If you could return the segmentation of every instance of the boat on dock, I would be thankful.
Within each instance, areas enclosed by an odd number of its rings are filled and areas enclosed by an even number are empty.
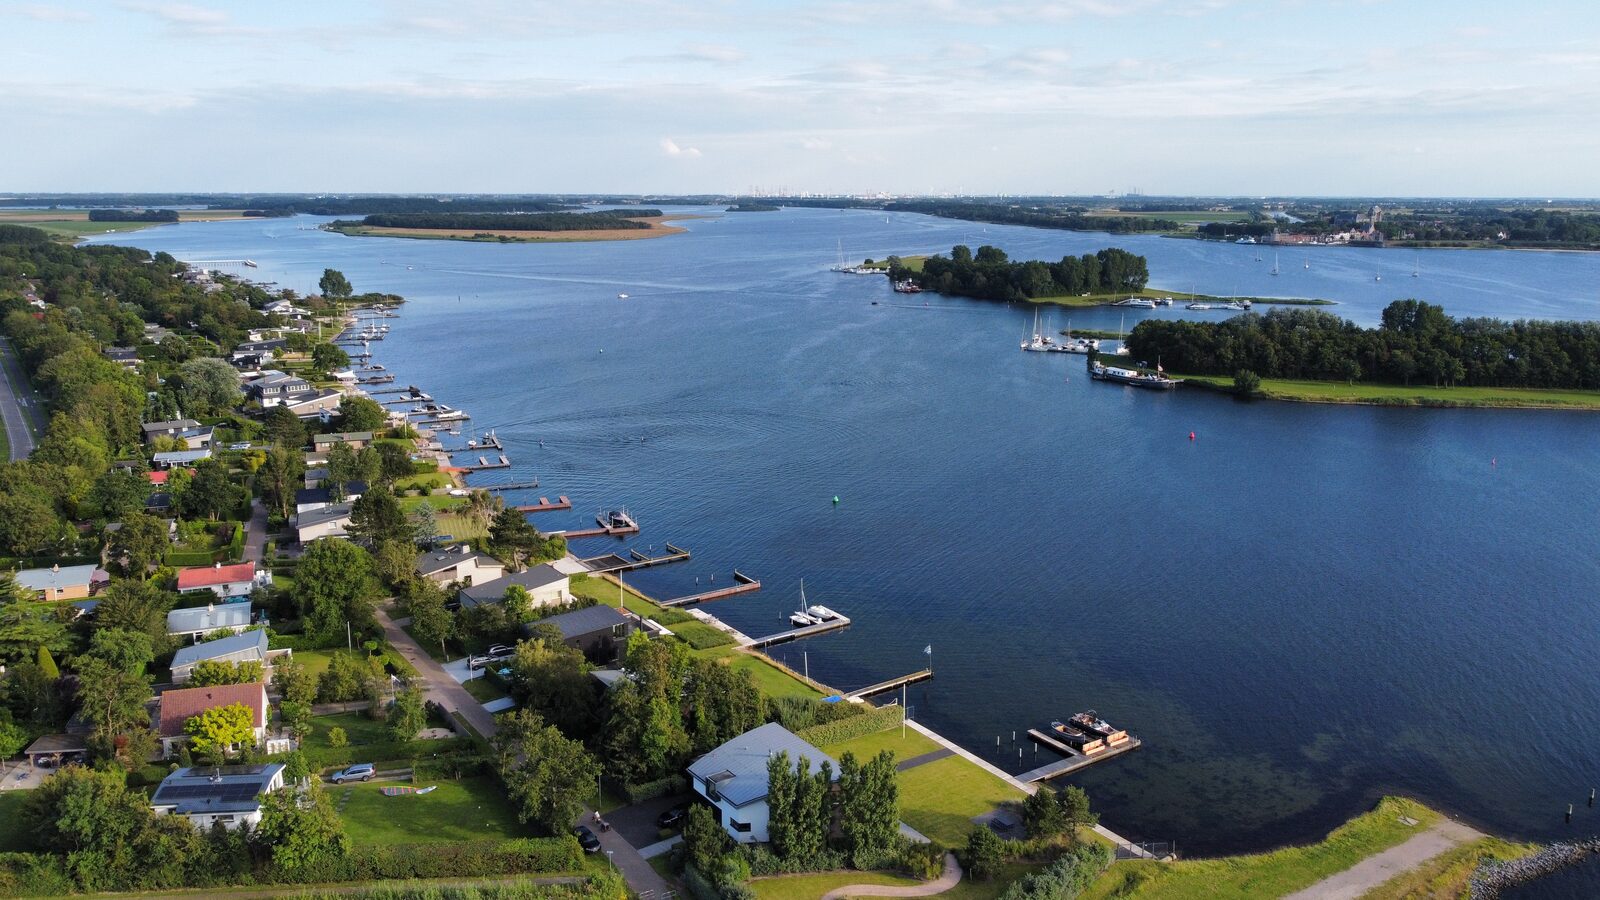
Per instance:
[[[1071,725],[1090,733],[1097,735],[1104,739],[1107,745],[1116,745],[1127,741],[1129,736],[1126,731],[1115,727],[1099,717],[1094,709],[1074,714],[1070,719]]]
[[[893,290],[898,293],[912,294],[924,292],[924,288],[909,279],[904,279],[893,283]]]
[[[1138,370],[1107,366],[1094,360],[1090,365],[1089,372],[1091,379],[1159,390],[1172,390],[1182,381],[1168,377],[1159,369],[1153,373],[1142,372]]]
[[[638,525],[629,513],[623,510],[613,510],[605,513],[597,514],[596,518],[597,524],[601,527],[616,530],[638,531]]]
[[[1130,298],[1132,297],[1112,303],[1113,306],[1147,309],[1155,309],[1159,305],[1156,300],[1145,298]]]
[[[1066,329],[1061,332],[1065,339],[1064,343],[1060,347],[1063,352],[1086,354],[1098,352],[1100,348],[1100,340],[1091,338],[1073,338],[1069,321]]]
[[[1051,734],[1058,739],[1074,747],[1087,754],[1105,749],[1106,743],[1101,736],[1091,734],[1081,729],[1060,721],[1052,721],[1051,726]]]
[[[1199,302],[1193,302],[1186,305],[1186,309],[1190,310],[1201,311],[1210,310],[1214,308],[1212,304]]]

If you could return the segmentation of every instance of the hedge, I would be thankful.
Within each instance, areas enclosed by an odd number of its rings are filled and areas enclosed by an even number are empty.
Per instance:
[[[688,788],[685,778],[680,775],[672,775],[653,781],[635,784],[622,784],[621,790],[630,803],[638,803],[664,796],[686,792]]]
[[[243,525],[235,523],[233,533],[227,548],[227,560],[242,560],[245,541],[245,531]]]
[[[417,764],[426,761],[436,765],[443,765],[440,758],[455,755],[475,755],[476,748],[471,740],[463,738],[449,738],[437,740],[368,743],[337,748],[327,747],[304,747],[299,751],[312,771],[347,766],[355,762],[412,761]]]
[[[412,780],[417,783],[439,780],[452,780],[469,777],[495,775],[494,760],[482,755],[462,754],[451,754],[434,759],[419,759],[412,766]]]
[[[692,622],[668,626],[676,636],[696,650],[703,650],[728,645],[734,643],[734,638],[725,632],[703,623]]]
[[[520,839],[497,842],[480,841],[380,846],[357,845],[346,856],[322,860],[316,864],[288,871],[271,865],[262,874],[263,880],[279,884],[295,884],[402,879],[469,877],[580,871],[584,864],[583,853],[575,837],[563,836],[558,838]]]
[[[171,566],[178,567],[208,566],[213,563],[216,552],[212,550],[198,551],[188,551],[170,550],[166,556],[166,564]]]
[[[900,724],[903,718],[903,708],[898,705],[890,705],[874,709],[868,713],[806,728],[796,733],[798,737],[818,747],[840,743],[888,729]]]
[[[48,897],[61,896],[73,893],[76,889],[75,883],[65,872],[61,857],[46,854],[28,853],[0,853],[0,896],[11,897]]]

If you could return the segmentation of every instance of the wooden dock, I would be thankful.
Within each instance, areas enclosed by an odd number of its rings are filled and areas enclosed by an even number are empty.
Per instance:
[[[371,396],[375,396],[404,393],[410,395],[416,395],[419,393],[414,385],[409,385],[405,387],[392,388],[368,392]],[[389,382],[394,381],[394,375],[386,376]]]
[[[631,526],[612,526],[608,525],[553,533],[561,534],[568,539],[607,536],[619,537],[640,532],[639,526],[636,524]]]
[[[501,454],[495,462],[490,462],[485,456],[479,456],[477,465],[459,466],[453,468],[461,471],[472,472],[503,468],[508,468],[512,465],[507,456]],[[492,491],[498,489],[496,485],[483,488]],[[536,481],[533,486],[538,486]]]
[[[537,478],[529,480],[476,486],[481,489],[492,492],[528,489],[536,489],[541,485]],[[507,458],[503,454],[500,458],[503,460]]]
[[[840,615],[834,619],[819,624],[797,627],[763,637],[753,639],[745,646],[758,649],[785,642],[803,639],[844,628],[852,623],[848,617]]]
[[[761,586],[760,581],[747,576],[735,568],[734,573],[735,585],[658,602],[661,607],[676,607],[722,599],[744,593],[760,590]]]
[[[519,505],[512,508],[523,513],[531,513],[571,509],[572,505],[570,501],[565,495],[561,495],[555,503],[544,497],[540,497],[538,504]]]
[[[668,552],[659,556],[651,556],[632,549],[626,557],[616,553],[580,560],[593,574],[605,574],[623,572],[691,559],[691,554],[689,550],[677,547],[669,543],[665,545]]]
[[[933,673],[931,669],[924,669],[910,674],[882,682],[860,689],[848,692],[842,695],[846,700],[861,698],[886,692],[907,685],[931,679]]]
[[[1061,753],[1065,758],[1033,769],[1016,776],[1017,780],[1027,783],[1035,783],[1066,775],[1107,759],[1124,754],[1142,745],[1142,741],[1131,736],[1124,742],[1090,754],[1086,754],[1038,729],[1029,729],[1028,734],[1035,741]]]
[[[358,384],[380,384],[391,383],[395,381],[395,376],[391,375],[383,375],[379,376],[371,376],[356,379]]]
[[[471,420],[471,415],[464,415],[445,419],[421,419],[411,420],[411,424],[416,425],[455,425]],[[418,413],[411,413],[407,415],[418,415]]]

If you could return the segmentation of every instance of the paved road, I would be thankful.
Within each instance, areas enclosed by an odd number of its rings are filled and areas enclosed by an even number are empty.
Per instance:
[[[633,893],[642,896],[649,892],[651,897],[662,898],[674,889],[621,834],[616,828],[606,831],[601,830],[593,821],[592,812],[586,811],[573,823],[587,825],[598,837],[602,846],[602,853],[609,855],[611,862],[620,872]]]
[[[24,374],[20,362],[7,339],[0,338],[0,367],[5,374],[0,380],[0,416],[3,420],[10,451],[10,460],[26,459],[35,447],[34,435],[40,428],[40,401],[31,388]]]
[[[1334,874],[1301,891],[1290,895],[1284,900],[1354,900],[1402,873],[1412,870],[1458,845],[1485,837],[1482,833],[1458,822],[1445,819],[1400,844],[1366,859],[1347,870]]]
[[[427,685],[425,693],[426,699],[436,701],[448,711],[459,712],[473,728],[486,738],[493,736],[498,731],[493,717],[464,687],[446,673],[441,665],[426,653],[407,632],[394,623],[385,608],[375,609],[375,618],[382,628],[388,641],[419,673]]]

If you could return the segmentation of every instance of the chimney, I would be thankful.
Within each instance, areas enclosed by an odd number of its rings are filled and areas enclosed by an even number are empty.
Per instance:
[[[59,563],[57,563],[52,565],[52,573],[59,573],[60,569]]]
[[[221,562],[219,561],[214,563],[214,570],[220,570],[222,566]]]

